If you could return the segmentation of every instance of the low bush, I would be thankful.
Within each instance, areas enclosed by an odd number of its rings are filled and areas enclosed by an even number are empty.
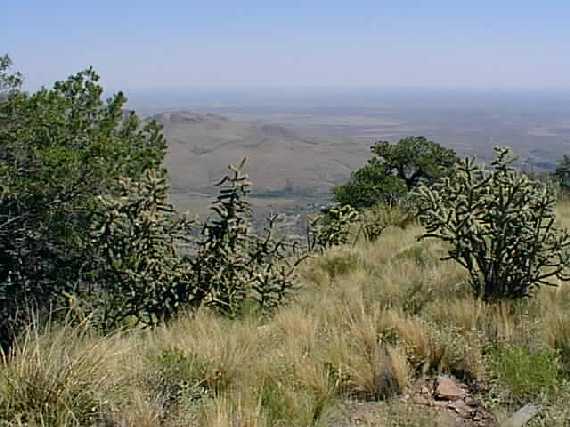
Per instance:
[[[197,356],[189,355],[177,349],[163,350],[159,355],[150,361],[148,375],[145,379],[146,385],[151,393],[160,402],[163,412],[167,412],[177,405],[189,404],[214,395],[216,387],[209,382],[207,376],[207,364]]]
[[[393,227],[404,228],[416,222],[415,214],[405,207],[403,203],[402,204],[386,205],[384,204],[373,207],[362,212],[359,219],[360,224],[358,238],[361,234],[367,242],[374,242],[379,238],[388,227]]]
[[[3,58],[0,62],[0,86],[8,84],[0,102],[0,343],[6,347],[31,319],[30,313],[53,316],[67,311],[70,293],[75,295],[93,290],[88,284],[90,277],[91,221],[94,215],[101,215],[106,206],[98,201],[98,197],[115,197],[119,179],[128,179],[133,183],[141,182],[149,171],[159,171],[166,152],[166,144],[159,125],[152,121],[142,122],[135,113],[124,113],[126,98],[120,92],[105,100],[98,75],[90,68],[55,84],[53,88],[43,88],[31,94],[19,90],[20,75],[10,76],[5,68],[7,63]]]
[[[173,317],[181,307],[198,304],[190,269],[180,254],[180,243],[188,234],[193,223],[183,216],[179,217],[175,214],[174,207],[168,203],[168,187],[165,175],[150,170],[139,183],[125,178],[120,180],[118,194],[111,196],[101,196],[98,201],[102,208],[92,220],[92,238],[91,255],[88,260],[91,273],[89,278],[95,292],[81,294],[88,316],[100,326],[106,328],[121,326],[128,320],[134,320],[130,323],[154,326]]]

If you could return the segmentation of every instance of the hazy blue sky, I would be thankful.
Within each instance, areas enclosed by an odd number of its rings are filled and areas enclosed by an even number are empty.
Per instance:
[[[336,86],[490,88],[570,88],[570,0],[432,0],[428,1],[338,0],[317,1],[235,0],[194,1],[190,0],[94,0],[90,1],[36,0],[4,0],[0,6],[0,52],[7,51],[26,76],[29,87],[50,83],[89,65],[95,66],[109,87],[130,89],[211,86]]]

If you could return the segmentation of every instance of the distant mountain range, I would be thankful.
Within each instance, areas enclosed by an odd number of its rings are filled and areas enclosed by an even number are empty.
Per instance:
[[[177,109],[147,115],[163,124],[168,144],[168,167],[172,185],[172,198],[179,207],[203,212],[216,191],[213,186],[225,172],[227,165],[248,157],[247,169],[254,186],[253,200],[256,205],[281,210],[285,208],[298,209],[307,204],[320,203],[330,198],[330,187],[345,180],[370,157],[369,147],[379,139],[394,141],[406,136],[421,135],[454,149],[461,155],[474,155],[485,161],[490,159],[494,145],[510,145],[519,156],[521,167],[534,170],[552,170],[563,154],[570,154],[570,105],[557,103],[555,98],[535,99],[501,98],[500,102],[485,98],[476,105],[465,103],[443,104],[436,99],[426,98],[421,101],[371,107],[343,107],[335,104],[321,107],[306,107],[300,102],[298,107],[222,107],[205,107],[194,110]]]

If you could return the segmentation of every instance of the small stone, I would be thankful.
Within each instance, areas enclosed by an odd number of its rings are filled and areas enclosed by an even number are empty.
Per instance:
[[[450,400],[452,401],[464,398],[466,394],[465,390],[459,387],[456,382],[452,379],[448,377],[439,377],[436,382],[436,387],[435,394],[437,398],[445,400]]]
[[[457,400],[449,403],[448,406],[449,408],[454,410],[457,412],[465,412],[473,410],[467,406],[463,400]]]
[[[480,406],[480,402],[472,397],[471,396],[467,396],[464,400],[467,405],[470,406],[474,407],[476,406]]]

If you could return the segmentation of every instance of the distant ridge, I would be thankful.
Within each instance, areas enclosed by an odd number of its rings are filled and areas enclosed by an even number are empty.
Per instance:
[[[165,125],[171,123],[200,123],[213,120],[216,121],[228,121],[228,118],[218,114],[210,113],[201,113],[189,111],[174,111],[172,112],[166,112],[154,114],[151,118]]]
[[[174,201],[184,206],[192,204],[206,195],[214,192],[213,184],[225,173],[227,165],[239,161],[244,155],[248,157],[248,173],[254,183],[254,193],[273,194],[294,199],[297,195],[310,196],[316,200],[330,197],[330,187],[346,179],[352,170],[361,165],[368,155],[368,146],[348,141],[340,143],[322,138],[306,138],[299,135],[297,131],[280,124],[232,119],[219,114],[180,110],[164,112],[150,116],[163,125],[168,147],[167,165],[172,185]]]

